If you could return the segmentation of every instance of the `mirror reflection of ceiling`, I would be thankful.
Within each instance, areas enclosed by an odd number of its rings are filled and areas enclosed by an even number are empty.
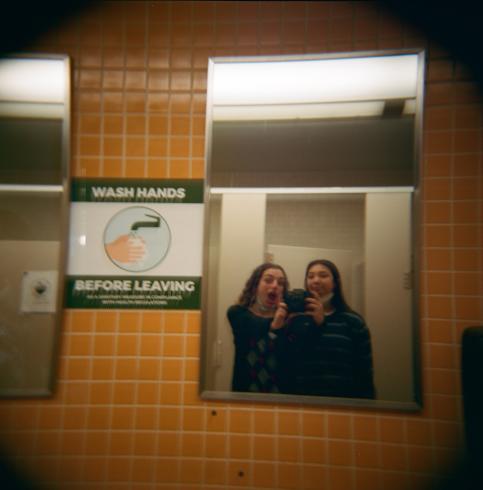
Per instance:
[[[349,186],[410,186],[414,184],[414,143],[418,66],[418,56],[413,54],[390,56],[377,56],[346,59],[308,59],[299,61],[237,62],[216,63],[213,82],[212,185],[222,187],[293,186],[316,187]]]
[[[322,187],[342,185],[368,186],[373,185],[413,185],[413,144],[414,124],[412,119],[358,119],[352,120],[315,120],[262,122],[258,121],[213,123],[213,137],[216,141],[212,152],[213,186],[257,186],[254,180],[263,179],[263,186],[277,185],[288,186],[296,183],[300,186],[318,186]],[[254,173],[258,175],[254,178],[249,175]]]
[[[13,58],[0,59],[0,183],[9,185],[16,184],[39,185],[62,184],[62,172],[61,157],[63,125],[65,116],[66,72],[64,61],[59,59]]]

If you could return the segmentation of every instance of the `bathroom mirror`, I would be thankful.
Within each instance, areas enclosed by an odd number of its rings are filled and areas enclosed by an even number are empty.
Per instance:
[[[0,258],[3,276],[0,280],[0,396],[7,397],[48,396],[53,392],[58,344],[61,322],[69,195],[68,173],[69,165],[70,119],[70,62],[67,56],[59,55],[19,55],[0,58]]]
[[[419,184],[424,75],[424,52],[419,50],[291,56],[213,58],[209,60],[206,129],[206,156],[207,160],[200,395],[202,399],[370,407],[413,411],[421,409],[418,314]],[[232,328],[227,318],[227,309],[236,303],[249,276],[258,265],[267,262],[281,265],[287,274],[291,289],[304,287],[305,267],[313,259],[328,259],[338,267],[347,303],[365,320],[370,336],[375,396],[341,395],[321,390],[313,394],[299,389],[261,392],[255,387],[240,391],[232,386],[235,350]],[[298,360],[285,352],[277,361],[285,366],[277,374],[298,369]]]

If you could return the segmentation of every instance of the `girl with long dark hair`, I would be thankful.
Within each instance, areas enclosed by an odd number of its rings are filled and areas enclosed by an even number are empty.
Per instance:
[[[293,366],[293,378],[289,389],[291,393],[307,395],[370,398],[375,398],[375,394],[370,333],[362,316],[352,310],[345,300],[340,273],[335,264],[328,260],[320,259],[308,263],[305,275],[305,288],[311,296],[306,301],[306,309],[304,314],[289,317],[287,330],[292,352]]]

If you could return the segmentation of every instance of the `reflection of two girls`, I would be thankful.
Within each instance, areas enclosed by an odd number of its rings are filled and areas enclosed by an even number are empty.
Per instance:
[[[288,288],[288,282],[285,272],[281,266],[269,263],[262,264],[255,269],[247,281],[237,304],[229,307],[227,315],[234,334],[235,356],[232,384],[232,391],[280,393],[304,395],[375,398],[370,335],[363,319],[348,306],[344,298],[339,271],[333,263],[327,260],[315,260],[308,264],[305,276],[305,288],[308,293],[305,299],[305,311],[298,313],[290,313],[284,298]]]

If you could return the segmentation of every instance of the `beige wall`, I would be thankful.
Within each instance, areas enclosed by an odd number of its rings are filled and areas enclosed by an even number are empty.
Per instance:
[[[411,203],[412,195],[408,193],[374,193],[368,195],[366,199],[365,263],[365,319],[370,327],[374,354],[374,374],[378,397],[389,400],[410,400],[414,397],[413,334],[413,312],[413,304],[411,281],[407,282],[406,277],[411,276]]]
[[[226,315],[228,307],[236,302],[249,274],[259,264],[263,262],[263,258],[265,246],[265,220],[266,198],[264,194],[225,194],[222,198],[221,207],[220,240],[221,244],[218,259],[218,268],[216,310],[216,320],[216,326],[212,326],[216,334],[216,338],[212,341],[217,342],[217,346],[211,345],[216,351],[209,351],[219,365],[213,371],[208,368],[208,373],[212,372],[215,378],[213,385],[208,378],[207,389],[225,391],[231,391],[231,384],[234,353],[233,337]],[[241,244],[243,244],[242,253],[238,253]]]

